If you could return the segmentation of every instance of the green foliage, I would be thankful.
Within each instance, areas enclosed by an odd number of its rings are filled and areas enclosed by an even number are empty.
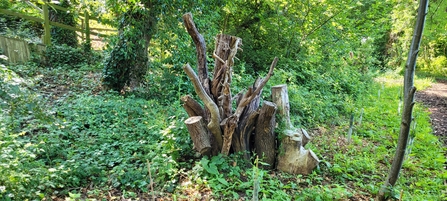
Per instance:
[[[425,74],[434,76],[440,78],[444,78],[447,76],[447,72],[445,60],[447,56],[447,34],[446,36],[447,29],[445,25],[445,20],[444,20],[447,16],[445,9],[447,5],[447,2],[443,1],[432,1],[429,5],[429,13],[426,17],[426,21],[425,25],[423,38],[421,44],[420,52],[419,53],[417,70]]]
[[[70,30],[54,26],[51,26],[51,37],[52,43],[60,45],[64,44],[74,48],[78,46],[77,36],[75,31]],[[50,18],[53,22],[57,22],[74,27],[78,25],[74,14],[70,11],[67,12],[55,9],[49,9]],[[75,1],[61,0],[59,6],[69,9],[75,6]]]
[[[156,182],[172,180],[175,175],[176,160],[180,147],[173,146],[177,141],[174,137],[176,124],[162,131],[160,126],[168,126],[156,119],[152,119],[156,111],[150,110],[155,103],[131,98],[124,98],[114,95],[107,95],[99,97],[88,96],[84,95],[59,107],[57,114],[62,121],[47,133],[40,133],[38,140],[46,143],[45,152],[41,157],[45,159],[48,165],[61,164],[72,170],[70,177],[65,179],[66,185],[71,186],[86,185],[86,182],[91,182],[96,185],[103,185],[107,184],[111,187],[124,189],[131,188],[145,191],[148,183],[146,160],[151,162],[151,167],[158,171],[154,173]]]
[[[433,58],[430,60],[426,60],[422,58],[418,60],[418,70],[426,74],[427,74],[440,78],[445,77],[443,78],[447,77],[447,60],[446,56],[439,56],[435,58]]]
[[[45,57],[47,66],[53,68],[68,68],[66,69],[75,68],[79,68],[85,65],[87,65],[89,53],[86,54],[82,49],[78,48],[71,47],[66,44],[62,44],[64,45],[53,45],[46,48],[45,53]]]
[[[43,27],[41,23],[12,16],[2,14],[0,17],[0,34],[8,37],[15,38],[19,38],[27,41],[30,43],[36,43],[40,42],[40,37],[43,33]],[[12,11],[29,15],[36,17],[42,17],[38,10],[32,8],[23,1],[18,1],[0,0],[0,8],[7,9]]]
[[[81,50],[64,46],[48,47],[49,68],[40,68],[34,64],[30,65],[1,67],[0,98],[2,111],[0,121],[0,199],[10,200],[41,199],[99,199],[115,195],[128,199],[147,199],[152,193],[161,198],[235,200],[257,197],[264,200],[343,200],[375,196],[390,164],[399,126],[397,111],[399,87],[386,85],[371,85],[374,69],[397,68],[405,58],[406,38],[412,29],[411,20],[414,14],[414,3],[390,1],[310,1],[304,2],[258,1],[254,2],[238,1],[227,2],[217,1],[158,1],[150,7],[148,1],[113,1],[108,2],[121,32],[111,43],[104,66],[104,84],[118,91],[131,84],[134,66],[141,64],[136,74],[149,72],[142,78],[143,87],[123,96],[111,91],[100,92],[98,66],[90,64],[101,59],[92,59]],[[183,27],[180,17],[184,12],[192,12],[197,26],[207,42],[209,67],[212,72],[214,37],[219,32],[237,35],[243,39],[243,50],[237,56],[232,89],[233,95],[251,85],[255,76],[263,76],[274,56],[279,56],[280,60],[274,75],[265,88],[278,84],[288,84],[293,125],[319,129],[325,135],[316,135],[309,146],[322,161],[317,169],[309,176],[293,175],[262,170],[242,159],[240,155],[195,159],[190,138],[183,124],[185,114],[178,101],[183,94],[195,94],[181,67],[186,63],[195,64],[194,45]],[[445,196],[443,182],[447,176],[443,167],[445,161],[439,141],[431,134],[428,115],[421,105],[415,109],[416,128],[414,142],[399,183],[390,192],[396,196],[403,191],[404,198],[436,200]],[[2,19],[3,33],[29,36],[34,28],[15,19]],[[442,31],[431,47],[436,47],[436,56],[421,62],[423,68],[444,66]],[[344,137],[347,127],[346,114],[360,115],[360,108],[364,108],[363,122],[355,127],[351,144]],[[10,9],[26,11],[26,5],[16,3]],[[268,90],[264,90],[263,99],[268,100]],[[90,2],[84,2],[81,6],[88,7]],[[154,192],[148,187],[153,182]],[[383,66],[387,60],[391,66]],[[427,63],[434,58],[435,63]],[[395,10],[390,17],[391,8]]]
[[[3,55],[3,49],[0,48],[0,65],[6,65],[8,62],[8,57],[5,55]]]
[[[0,100],[1,112],[0,116],[2,120],[0,124],[2,128],[3,132],[9,133],[7,132],[17,133],[29,124],[33,124],[38,119],[46,119],[46,112],[42,105],[42,101],[41,97],[30,89],[33,83],[20,77],[14,72],[2,64],[0,64],[0,77],[3,77],[0,81]]]
[[[352,182],[357,186],[366,190],[372,195],[376,194],[383,180],[381,174],[387,172],[391,164],[399,132],[400,116],[398,112],[401,80],[388,80],[390,81],[381,80],[380,84],[372,85],[367,96],[362,97],[357,108],[364,108],[363,120],[361,125],[355,126],[354,135],[351,143],[347,143],[345,137],[348,126],[347,122],[341,125],[342,129],[336,130],[334,138],[324,139],[318,139],[310,145],[312,149],[322,153],[321,159],[332,161],[328,167],[334,180],[341,183]],[[442,181],[447,175],[442,165],[445,161],[443,154],[443,148],[437,137],[433,135],[430,127],[428,114],[423,107],[417,105],[414,111],[417,127],[413,131],[415,138],[411,151],[404,162],[403,171],[396,186],[391,191],[395,196],[403,192],[403,198],[420,199],[436,199],[443,196],[444,189]],[[416,86],[422,88],[418,80]],[[355,114],[358,118],[359,111]],[[418,187],[424,186],[423,190]]]
[[[11,7],[11,2],[8,0],[1,0],[0,3],[0,9],[7,9]]]
[[[155,102],[132,98],[124,98],[117,95],[91,96],[84,94],[73,100],[67,100],[61,105],[56,105],[56,120],[51,124],[40,124],[46,128],[35,130],[33,136],[2,135],[2,153],[6,153],[2,159],[2,164],[9,165],[0,169],[2,173],[1,181],[7,187],[3,195],[13,194],[21,198],[37,198],[54,194],[56,189],[92,185],[125,190],[132,189],[147,192],[147,187],[152,178],[157,185],[157,189],[172,190],[176,182],[179,154],[192,148],[184,128],[177,126],[175,119],[165,116],[160,119],[154,117],[162,113],[168,114],[172,112],[154,110]],[[20,159],[16,169],[7,168],[13,165],[14,158]],[[149,161],[153,177],[149,179],[147,163]],[[34,172],[26,173],[30,168],[35,168]],[[22,147],[27,148],[28,152],[22,152]],[[59,193],[67,194],[65,190]]]

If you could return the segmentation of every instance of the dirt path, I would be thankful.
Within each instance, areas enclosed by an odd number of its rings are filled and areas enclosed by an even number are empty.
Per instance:
[[[438,83],[434,84],[429,88],[423,91],[416,92],[416,101],[421,102],[428,107],[431,114],[430,116],[434,134],[440,137],[441,141],[443,141],[445,146],[447,146],[447,81],[446,80],[442,81],[438,81]]]

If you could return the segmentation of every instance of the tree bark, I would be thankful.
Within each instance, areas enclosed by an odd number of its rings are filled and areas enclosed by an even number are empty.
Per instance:
[[[256,122],[255,135],[254,145],[256,154],[261,158],[263,162],[269,164],[269,166],[261,166],[265,169],[272,169],[275,167],[276,153],[276,146],[277,148],[276,140],[276,136],[274,132],[275,125],[276,123],[275,119],[276,109],[277,109],[276,104],[272,103],[273,102],[264,101],[259,113],[258,121]]]
[[[203,155],[210,155],[211,153],[211,140],[206,127],[201,116],[194,116],[189,118],[184,122],[189,132],[195,148],[197,151]]]
[[[399,136],[396,151],[390,171],[384,184],[381,188],[376,198],[381,201],[386,200],[386,196],[385,195],[390,187],[394,186],[397,181],[404,159],[410,132],[410,128],[412,120],[412,112],[414,104],[414,96],[416,89],[414,86],[414,76],[416,64],[417,57],[419,49],[425,22],[425,18],[428,11],[428,0],[420,0],[420,3],[418,13],[417,20],[409,53],[406,65],[406,70],[404,80],[404,110],[402,116]]]

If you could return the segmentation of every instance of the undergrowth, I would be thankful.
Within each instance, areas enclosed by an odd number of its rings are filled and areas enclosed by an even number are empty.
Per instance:
[[[252,164],[242,160],[240,155],[197,158],[192,151],[192,144],[183,123],[186,114],[177,102],[168,107],[157,99],[143,99],[133,95],[122,95],[115,92],[99,92],[100,87],[94,71],[79,69],[75,70],[62,68],[43,69],[28,65],[1,67],[1,99],[2,113],[0,135],[0,200],[51,199],[63,198],[68,200],[85,199],[149,199],[153,197],[178,200],[205,199],[230,200],[246,200],[256,198],[264,200],[340,200],[373,198],[380,188],[390,167],[396,144],[400,121],[399,111],[400,81],[396,75],[389,75],[376,79],[376,84],[365,86],[366,94],[355,99],[347,97],[348,105],[345,109],[354,113],[356,122],[351,142],[346,137],[349,122],[342,116],[337,117],[335,122],[330,122],[311,130],[314,140],[306,147],[313,150],[321,160],[319,167],[308,176],[294,175],[264,170],[258,167],[263,159]],[[404,200],[434,200],[445,199],[445,181],[447,177],[443,147],[436,137],[432,135],[427,110],[417,103],[414,114],[416,124],[411,132],[414,138],[397,184],[388,196]],[[292,98],[299,98],[309,92],[296,92],[300,87],[292,85],[289,90]],[[428,86],[432,80],[419,78],[415,84],[420,90]],[[314,109],[315,114],[336,103],[326,103],[335,99],[320,99],[324,106]],[[316,96],[309,101],[315,101],[320,98]],[[295,117],[302,114],[291,113]],[[362,123],[359,117],[362,112]]]

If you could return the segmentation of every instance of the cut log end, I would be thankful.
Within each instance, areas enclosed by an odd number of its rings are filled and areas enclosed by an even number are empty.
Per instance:
[[[210,135],[208,130],[203,121],[203,118],[200,116],[193,116],[184,121],[190,134],[192,140],[195,148],[197,151],[203,155],[210,155],[211,153],[211,135]]]

